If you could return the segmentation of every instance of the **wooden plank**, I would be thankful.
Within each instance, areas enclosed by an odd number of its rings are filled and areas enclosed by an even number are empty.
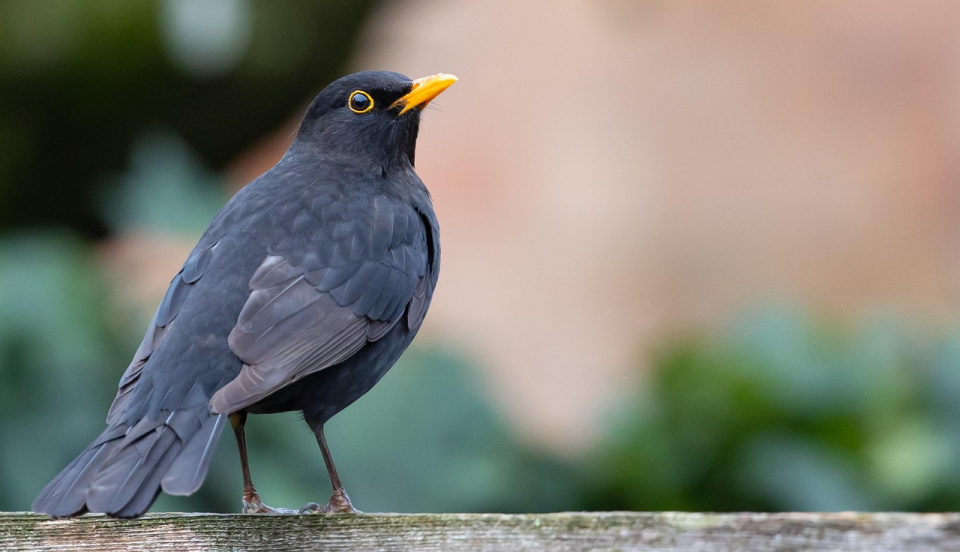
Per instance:
[[[848,513],[717,514],[664,512],[660,513],[604,512],[506,515],[496,514],[425,514],[295,515],[151,514],[136,520],[113,520],[94,514],[71,520],[52,520],[31,513],[0,513],[0,550],[100,551],[115,550],[189,551],[210,550],[253,551],[354,551],[548,550],[553,551],[611,550],[743,552],[760,551],[826,551],[853,550],[922,552],[960,549],[960,514]]]

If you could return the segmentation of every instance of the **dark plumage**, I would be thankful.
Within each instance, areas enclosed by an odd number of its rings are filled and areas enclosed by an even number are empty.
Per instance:
[[[422,107],[457,79],[446,74],[413,81],[395,72],[363,72],[341,78],[324,89],[309,106],[293,144],[278,164],[238,192],[216,217],[169,286],[143,341],[121,380],[104,432],[39,493],[32,509],[60,518],[90,511],[126,518],[142,515],[160,493],[191,495],[203,482],[217,440],[228,418],[239,443],[244,481],[244,512],[275,511],[261,503],[248,474],[243,426],[247,414],[300,410],[318,439],[334,489],[332,501],[324,509],[313,505],[309,511],[352,511],[323,438],[323,423],[369,390],[395,362],[418,332],[437,282],[440,257],[438,226],[427,190],[414,170],[414,150]]]

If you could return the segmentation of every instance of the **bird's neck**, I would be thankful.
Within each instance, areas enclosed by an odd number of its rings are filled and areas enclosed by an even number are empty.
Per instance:
[[[283,159],[297,159],[301,161],[308,160],[315,162],[328,163],[350,167],[360,172],[374,176],[383,177],[398,172],[413,171],[413,157],[399,152],[387,152],[368,145],[347,145],[343,144],[331,145],[319,144],[315,142],[301,143],[295,141],[285,155]]]

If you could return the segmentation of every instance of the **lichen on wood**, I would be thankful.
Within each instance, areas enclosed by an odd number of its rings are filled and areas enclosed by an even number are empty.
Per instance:
[[[113,520],[96,514],[68,520],[53,520],[31,513],[0,513],[0,550],[100,551],[113,550],[193,551],[206,550],[257,551],[344,551],[349,550],[382,551],[523,550],[578,551],[584,550],[705,551],[716,552],[856,550],[924,552],[938,550],[960,550],[960,514],[850,513],[715,514],[685,513],[594,512],[590,513],[521,514],[370,514],[348,515],[266,515],[154,513],[135,520]]]

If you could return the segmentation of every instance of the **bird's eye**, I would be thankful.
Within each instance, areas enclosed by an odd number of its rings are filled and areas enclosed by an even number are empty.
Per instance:
[[[374,105],[374,101],[368,93],[360,90],[358,90],[351,93],[348,105],[353,112],[360,114],[366,113],[373,109]]]

